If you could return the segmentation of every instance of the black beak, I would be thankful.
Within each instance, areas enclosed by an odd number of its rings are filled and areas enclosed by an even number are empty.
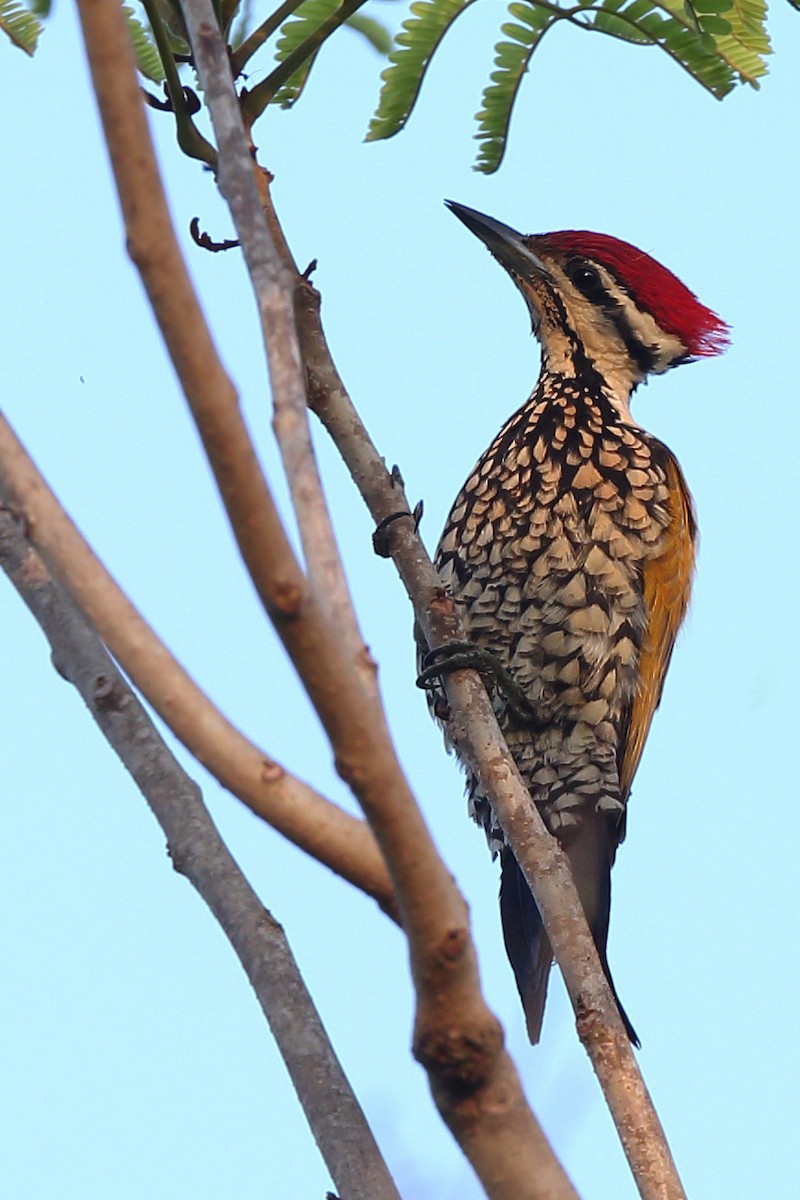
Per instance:
[[[495,258],[517,279],[524,278],[532,274],[548,278],[549,273],[544,263],[530,248],[525,237],[512,228],[480,212],[450,200],[445,200],[445,205],[474,234],[485,244]]]

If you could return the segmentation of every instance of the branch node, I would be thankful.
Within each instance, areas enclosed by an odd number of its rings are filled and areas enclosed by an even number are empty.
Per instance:
[[[378,663],[372,655],[368,646],[364,645],[359,652],[359,662],[361,666],[376,676],[378,672]]]
[[[439,953],[445,962],[455,962],[463,955],[469,944],[469,937],[468,932],[463,926],[449,929],[439,947]]]
[[[260,774],[261,780],[266,784],[272,784],[284,778],[285,774],[284,768],[277,762],[273,760],[264,758]]]
[[[310,280],[308,273],[317,268],[318,262],[314,258],[303,274],[298,275],[295,291],[295,304],[307,304],[310,309],[318,318],[321,308],[321,293]]]
[[[302,586],[294,582],[284,580],[280,580],[275,583],[274,591],[270,599],[272,611],[286,619],[295,619],[300,615],[305,597],[305,592]]]
[[[496,1019],[477,1022],[468,1020],[454,1024],[433,1022],[415,1034],[413,1052],[416,1059],[437,1080],[462,1096],[473,1092],[484,1084],[486,1078],[503,1046],[503,1032]]]
[[[111,710],[119,707],[120,698],[116,693],[115,681],[110,675],[99,674],[93,679],[92,694],[93,700],[98,710]]]
[[[442,619],[452,619],[456,612],[454,600],[445,587],[441,587],[436,589],[429,602],[429,610],[436,616]]]

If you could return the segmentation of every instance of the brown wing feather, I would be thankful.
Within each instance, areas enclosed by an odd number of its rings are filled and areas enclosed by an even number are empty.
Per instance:
[[[646,564],[643,573],[644,598],[648,618],[639,659],[639,682],[637,694],[631,707],[626,739],[621,747],[619,774],[622,797],[627,799],[656,707],[659,703],[665,677],[678,631],[688,607],[695,557],[696,524],[691,497],[677,462],[669,455],[667,462],[667,476],[672,514],[661,554]]]

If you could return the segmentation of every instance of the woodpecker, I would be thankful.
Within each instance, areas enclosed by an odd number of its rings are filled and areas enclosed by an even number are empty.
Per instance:
[[[728,326],[671,273],[645,253],[611,236],[579,230],[527,236],[470,208],[448,201],[448,208],[483,242],[523,294],[541,350],[541,373],[530,399],[508,420],[474,468],[451,509],[436,554],[436,564],[456,603],[478,666],[490,682],[493,707],[518,768],[550,832],[564,847],[603,968],[616,998],[606,954],[610,907],[610,871],[625,830],[628,797],[689,597],[695,557],[696,524],[692,500],[676,458],[665,445],[640,427],[631,416],[630,395],[648,376],[722,351],[728,343]],[[488,802],[474,777],[467,782],[470,810],[501,862],[500,908],[504,939],[524,1009],[530,1042],[539,1041],[552,954],[536,903]],[[461,643],[449,669],[441,652],[422,660],[435,714],[442,718],[441,673],[465,662]],[[621,1017],[633,1044],[639,1040],[617,997]]]

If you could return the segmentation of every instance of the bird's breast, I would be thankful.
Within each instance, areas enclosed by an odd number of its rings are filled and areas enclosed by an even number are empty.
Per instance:
[[[670,515],[664,447],[644,432],[618,420],[601,403],[582,400],[568,391],[557,399],[536,397],[511,419],[479,461],[454,504],[438,549],[437,562],[462,610],[470,638],[499,655],[544,721],[588,723],[599,737],[614,741],[621,716],[636,690],[637,661],[646,619],[642,574],[645,562],[659,553]]]

